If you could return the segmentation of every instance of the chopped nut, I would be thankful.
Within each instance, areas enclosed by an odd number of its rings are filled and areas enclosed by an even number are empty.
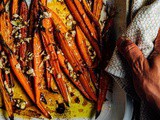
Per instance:
[[[58,79],[62,78],[62,74],[61,76],[60,72],[57,76]]]
[[[35,73],[33,68],[31,68],[25,73],[31,76],[35,76]]]
[[[17,69],[21,69],[19,62],[18,64],[15,65],[17,66],[15,66]]]

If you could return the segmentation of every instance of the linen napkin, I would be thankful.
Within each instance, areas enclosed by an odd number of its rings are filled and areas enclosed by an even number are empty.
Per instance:
[[[154,41],[158,33],[158,31],[160,27],[160,0],[132,0],[131,15],[132,22],[131,22],[123,36],[125,36],[132,40],[133,42],[137,44],[137,45],[143,53],[145,57],[148,57],[152,51],[154,47]],[[115,80],[126,92],[128,94],[132,97],[135,98],[137,98],[133,85],[132,81],[131,77],[132,78],[130,70],[126,60],[118,53],[117,48],[115,48],[113,55],[107,67],[106,66],[106,71],[112,75]],[[152,120],[155,118],[150,119],[150,114],[152,117],[152,113],[146,113],[148,112],[146,111],[151,112],[147,109],[146,104],[143,100],[142,102],[141,107],[141,117],[139,117],[143,120]]]

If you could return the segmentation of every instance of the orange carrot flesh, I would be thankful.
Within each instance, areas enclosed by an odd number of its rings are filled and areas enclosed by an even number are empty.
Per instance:
[[[41,79],[43,72],[42,74],[41,68],[42,70],[42,66],[40,64],[42,63],[42,59],[40,53],[41,55],[41,46],[40,37],[38,33],[39,32],[35,32],[34,34],[33,43],[33,47],[34,61],[33,59],[34,64],[33,67],[34,65],[34,70],[35,74],[34,79],[34,86],[35,94],[36,98],[35,96],[36,103],[38,107],[44,115],[48,118],[50,118],[50,116],[48,112],[40,102],[40,96],[41,98],[40,93],[41,95],[40,91],[40,87],[42,78]]]
[[[24,22],[27,22],[28,18],[28,8],[27,4],[25,0],[23,0],[22,2],[21,0],[20,7],[20,15]],[[26,42],[25,42],[21,44],[19,50],[19,55],[21,59],[20,63],[22,67],[26,66],[26,62],[24,61],[26,54],[27,46]],[[20,32],[22,36],[22,39],[26,38],[27,36],[28,29],[27,31],[27,26],[26,26],[22,28],[21,28]]]
[[[40,0],[42,4],[42,5],[47,6],[47,0]]]
[[[99,0],[94,0],[93,7],[93,11],[92,11],[95,16],[96,16],[97,7],[98,1]]]
[[[76,28],[76,42],[82,56],[86,63],[88,67],[91,67],[92,65],[92,60],[90,56],[89,55],[86,44],[86,39],[83,33],[79,27],[77,25]]]
[[[7,0],[2,0],[4,3],[5,6],[8,1],[9,0]]]
[[[0,88],[2,95],[2,96],[6,110],[10,119],[13,119],[14,118],[12,104],[9,96],[6,90],[5,89],[2,78],[2,72],[0,69]]]
[[[45,32],[41,31],[42,35],[43,44],[44,44],[47,54],[50,55],[50,59],[49,61],[51,65],[54,70],[53,71],[54,78],[56,79],[56,82],[59,87],[60,90],[65,102],[66,102],[67,105],[69,102],[68,93],[65,83],[64,79],[65,79],[63,74],[60,68],[60,66],[58,60],[57,55],[55,51],[55,49],[53,45],[54,42],[53,33],[52,31],[51,33],[49,29],[52,27],[51,19],[43,19],[42,22],[43,27],[45,28]]]
[[[100,19],[101,12],[103,5],[103,0],[94,0],[93,11],[94,16],[95,15],[98,20]]]
[[[11,5],[11,17],[12,19],[14,14],[18,14],[18,10],[19,6],[18,3],[19,5],[19,0],[12,0]]]
[[[101,55],[100,50],[98,44],[91,35],[88,30],[86,26],[83,21],[83,20],[78,11],[74,4],[71,0],[65,0],[66,4],[71,12],[71,13],[75,19],[78,23],[84,33],[95,50],[98,58],[101,59]]]
[[[96,41],[98,38],[97,32],[95,28],[91,23],[90,20],[87,15],[80,1],[78,0],[74,0],[74,2],[77,8],[83,19],[91,34]]]
[[[11,36],[12,30],[12,26],[10,20],[9,13],[3,12],[4,13],[0,14],[0,25],[1,29],[0,27],[1,36],[2,35],[4,40],[9,47],[13,50],[14,48],[13,37]]]
[[[17,60],[15,55],[11,54],[10,56],[9,54],[9,61],[12,69],[15,75],[23,87],[26,92],[33,102],[35,102],[35,100],[34,96],[33,91],[30,86],[27,79],[23,73],[22,74],[21,68],[17,67],[18,65],[19,67],[19,64]]]
[[[96,12],[96,16],[98,20],[100,19],[102,7],[103,7],[103,0],[98,0],[98,2]]]
[[[48,90],[52,89],[51,88],[52,76],[49,72],[50,71],[46,70],[46,74],[47,86]],[[46,61],[46,68],[48,68],[50,66],[48,61]]]
[[[0,12],[4,10],[4,5],[2,0],[0,3]]]

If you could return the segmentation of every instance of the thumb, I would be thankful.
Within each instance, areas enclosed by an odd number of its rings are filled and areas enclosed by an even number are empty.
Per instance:
[[[145,67],[146,68],[147,66],[147,68],[149,67],[147,59],[146,59],[141,51],[135,43],[134,43],[130,40],[126,38],[122,37],[120,37],[117,42],[117,46],[118,50],[125,58],[128,62],[134,71],[135,70],[139,70],[143,71]],[[133,72],[137,72],[139,71],[135,71]]]

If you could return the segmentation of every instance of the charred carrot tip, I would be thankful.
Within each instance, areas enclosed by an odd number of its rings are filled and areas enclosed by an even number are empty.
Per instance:
[[[95,119],[97,119],[99,116],[101,112],[102,111],[96,111]]]

